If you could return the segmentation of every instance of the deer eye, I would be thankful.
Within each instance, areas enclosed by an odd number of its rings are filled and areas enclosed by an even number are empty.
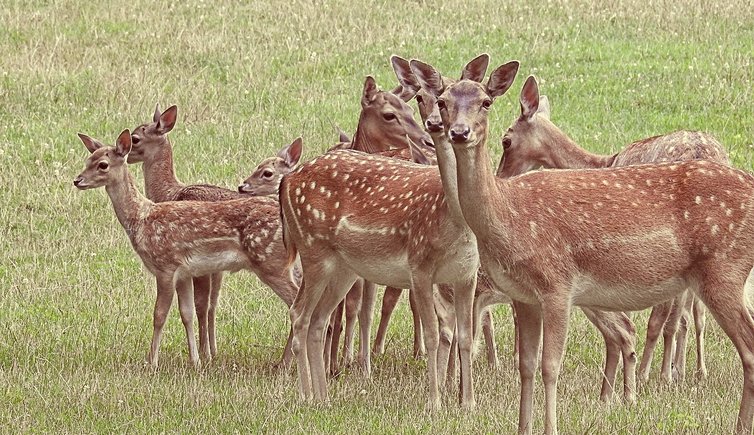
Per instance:
[[[420,95],[416,95],[415,98],[418,104],[423,104],[423,99]]]
[[[502,138],[502,145],[504,149],[504,150],[510,148],[510,147],[512,143],[510,138],[506,136]]]
[[[391,121],[396,119],[396,115],[393,113],[385,113],[382,115],[385,121]]]
[[[109,166],[108,162],[102,161],[98,163],[98,169],[101,170],[107,170]]]
[[[489,109],[492,103],[492,100],[488,99],[487,99],[482,102],[482,107],[485,109]]]
[[[267,179],[272,178],[273,174],[273,171],[269,169],[267,169],[263,171],[262,176]]]
[[[446,103],[444,100],[438,100],[437,103],[437,105],[440,110],[444,110],[447,108]]]
[[[132,144],[138,144],[141,140],[140,136],[132,135]]]

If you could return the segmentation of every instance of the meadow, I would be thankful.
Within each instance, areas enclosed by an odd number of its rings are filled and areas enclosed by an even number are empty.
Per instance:
[[[171,134],[179,180],[235,187],[260,161],[301,134],[306,160],[324,151],[338,139],[332,125],[354,132],[364,77],[371,74],[385,90],[397,85],[388,60],[391,54],[428,61],[446,75],[456,76],[467,61],[481,52],[490,53],[492,67],[516,58],[522,64],[511,91],[496,101],[490,112],[490,149],[497,160],[501,154],[500,136],[519,113],[518,94],[527,75],[535,74],[552,105],[552,120],[580,144],[593,152],[612,153],[634,140],[679,129],[706,130],[726,145],[735,166],[754,171],[754,9],[749,1],[592,0],[525,2],[470,0],[464,2],[307,0],[273,1],[158,1],[3,0],[0,9],[0,394],[0,432],[367,432],[510,433],[516,430],[519,386],[511,355],[512,323],[507,306],[494,311],[502,366],[495,372],[477,357],[474,376],[478,407],[473,413],[459,410],[453,393],[447,395],[443,412],[424,413],[426,386],[424,362],[411,359],[411,322],[406,303],[401,303],[390,330],[386,355],[375,358],[371,380],[349,370],[331,383],[331,405],[314,407],[298,400],[296,372],[277,374],[271,367],[281,353],[288,330],[287,309],[272,292],[246,271],[226,276],[218,313],[218,358],[198,372],[188,366],[183,328],[175,307],[168,321],[156,372],[143,363],[151,335],[155,283],[132,250],[103,189],[81,193],[71,185],[88,154],[76,136],[79,131],[112,144],[122,128],[132,128],[150,119],[156,103],[179,106],[178,124]],[[659,351],[650,382],[640,385],[637,405],[625,406],[618,397],[607,405],[598,401],[604,347],[600,336],[580,312],[574,312],[559,388],[561,433],[726,433],[732,430],[741,394],[741,365],[735,350],[710,316],[706,341],[710,377],[700,382],[693,378],[694,345],[689,346],[688,376],[685,384],[667,387],[658,380]],[[536,388],[535,431],[542,431],[542,383]],[[641,352],[648,312],[635,314]],[[141,167],[131,168],[142,186]]]

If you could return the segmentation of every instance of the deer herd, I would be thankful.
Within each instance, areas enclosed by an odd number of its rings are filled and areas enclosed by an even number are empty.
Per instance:
[[[502,138],[503,157],[494,173],[488,150],[488,115],[495,99],[510,90],[520,66],[516,60],[503,64],[486,76],[489,58],[485,53],[466,63],[458,80],[443,75],[427,62],[390,58],[400,85],[392,91],[380,91],[372,77],[365,79],[358,126],[352,140],[342,131],[339,143],[310,161],[300,163],[303,144],[300,137],[260,164],[235,190],[209,185],[185,185],[176,178],[169,134],[178,119],[176,106],[155,111],[152,122],[121,132],[112,147],[79,133],[90,154],[74,185],[81,190],[104,186],[117,216],[133,247],[158,284],[148,362],[156,367],[163,328],[175,293],[186,334],[190,361],[197,367],[217,355],[216,310],[224,271],[250,270],[289,307],[291,330],[279,366],[286,371],[295,360],[301,399],[321,402],[328,401],[327,380],[341,369],[338,350],[345,315],[344,365],[352,364],[355,323],[359,322],[358,366],[369,375],[371,353],[384,353],[386,327],[402,289],[408,289],[414,323],[414,356],[426,355],[429,411],[441,408],[441,392],[450,390],[458,368],[460,406],[474,408],[472,349],[475,338],[483,332],[488,363],[497,365],[491,305],[512,304],[516,333],[515,346],[521,382],[518,431],[532,433],[535,370],[540,366],[544,392],[544,432],[557,433],[557,388],[572,307],[579,307],[604,337],[606,352],[601,399],[611,398],[619,362],[623,361],[623,400],[635,402],[637,365],[635,327],[627,312],[652,308],[638,375],[647,380],[653,351],[662,332],[664,343],[661,378],[670,383],[684,380],[687,330],[692,318],[696,327],[696,377],[705,378],[704,337],[705,313],[708,309],[738,351],[743,367],[743,390],[735,431],[750,434],[754,417],[754,321],[748,298],[754,279],[754,176],[730,166],[723,145],[706,133],[682,131],[636,141],[614,155],[595,155],[583,149],[550,121],[550,104],[532,75],[525,81],[520,96],[521,112]],[[375,348],[369,348],[377,284],[386,286]],[[126,165],[142,162],[146,197],[137,189]],[[416,98],[422,123],[417,123],[407,102]],[[198,316],[198,347],[192,325]]]

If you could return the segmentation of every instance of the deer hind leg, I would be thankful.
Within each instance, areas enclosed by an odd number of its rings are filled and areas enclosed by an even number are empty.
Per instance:
[[[307,339],[307,351],[312,379],[312,385],[315,398],[320,401],[327,401],[327,378],[324,363],[324,335],[331,314],[343,299],[351,286],[357,280],[357,276],[343,268],[338,268],[335,273],[331,275],[326,290],[321,296],[312,314]]]
[[[672,300],[672,305],[670,313],[663,329],[663,341],[664,347],[661,371],[661,378],[663,382],[669,383],[673,381],[672,373],[673,369],[672,364],[675,358],[676,342],[676,335],[680,327],[681,318],[683,314],[685,301],[684,297],[685,291]]]
[[[210,351],[213,358],[217,352],[216,331],[216,312],[218,305],[223,276],[222,272],[211,274],[211,289],[208,313],[208,331]]]
[[[534,376],[538,363],[538,356],[542,334],[542,313],[539,306],[521,303],[514,300],[513,304],[517,317],[517,322],[519,333],[519,349],[518,366],[521,383],[518,434],[532,434],[533,414]]]
[[[493,316],[492,316],[490,308],[483,311],[482,318],[482,331],[484,336],[488,365],[493,369],[498,369],[498,360],[495,340]]]
[[[647,327],[646,338],[639,369],[639,379],[646,382],[649,378],[649,374],[651,367],[653,353],[658,341],[661,332],[670,314],[672,306],[672,301],[668,301],[664,303],[656,305],[652,308]]]
[[[367,377],[371,377],[371,354],[370,349],[371,327],[374,315],[374,311],[376,300],[376,284],[365,280],[362,295],[362,299],[361,308],[359,312],[359,326],[360,336],[359,351],[357,355],[357,360],[364,375]]]
[[[745,279],[733,279],[736,273],[729,270],[727,274],[719,270],[719,275],[713,276],[709,273],[704,275],[704,281],[699,291],[699,295],[715,319],[731,340],[736,348],[742,361],[743,371],[743,392],[736,424],[735,432],[739,434],[750,434],[752,430],[752,423],[754,419],[754,320],[747,306],[746,297],[743,290]]]
[[[193,278],[193,283],[195,298],[195,307],[198,320],[199,346],[199,352],[201,357],[207,361],[211,360],[212,356],[210,345],[208,325],[209,302],[211,291],[211,279],[209,275]]]
[[[679,328],[676,335],[676,345],[674,354],[672,374],[673,380],[682,383],[685,379],[686,356],[686,352],[689,326],[691,321],[691,317],[693,309],[694,298],[690,291],[686,291],[678,297],[683,301],[683,306],[679,321]]]
[[[187,276],[183,276],[176,279],[176,289],[178,297],[179,309],[181,318],[185,331],[186,335],[190,361],[194,367],[199,367],[200,363],[196,340],[194,333],[193,324],[195,314],[195,310],[193,288],[191,277]]]
[[[635,338],[636,332],[632,320],[623,312],[611,312],[582,309],[590,321],[596,326],[603,336],[607,350],[603,381],[600,397],[601,400],[606,401],[610,399],[613,392],[619,356],[622,357],[623,365],[624,400],[629,403],[635,402],[636,367]]]
[[[384,350],[387,330],[390,320],[399,299],[400,295],[403,290],[392,287],[386,287],[384,293],[381,309],[380,321],[373,346],[372,350],[376,355],[380,355],[384,354]]]
[[[597,328],[603,337],[606,349],[606,356],[603,374],[603,380],[600,395],[600,400],[605,401],[609,401],[613,394],[618,362],[620,355],[620,347],[619,340],[615,338],[616,332],[610,317],[611,313],[581,307],[586,316]]]
[[[423,337],[423,329],[421,321],[421,317],[417,303],[415,294],[409,290],[409,303],[412,314],[414,335],[413,354],[414,359],[418,359],[425,355],[426,355],[426,350]]]
[[[357,317],[362,304],[364,280],[359,278],[350,289],[345,297],[345,327],[343,353],[343,365],[346,369],[353,363],[353,345],[355,337],[355,329]]]
[[[706,308],[700,299],[691,293],[690,297],[693,298],[693,313],[695,325],[696,347],[697,351],[696,358],[696,377],[701,380],[707,377],[707,371],[704,353],[704,341],[706,321]]]
[[[338,305],[330,317],[330,324],[328,331],[327,338],[325,342],[325,349],[324,353],[326,369],[332,378],[337,376],[340,371],[338,356],[338,352],[341,335],[343,331],[342,321],[345,308],[345,299],[338,304]]]
[[[149,353],[147,357],[148,363],[154,368],[158,367],[159,352],[159,348],[166,319],[169,312],[175,290],[175,285],[173,279],[173,274],[161,274],[156,277],[157,285],[157,294],[153,316],[153,334]]]
[[[304,270],[305,275],[298,293],[289,311],[293,330],[292,350],[296,358],[299,381],[299,392],[302,400],[311,400],[313,396],[313,390],[307,343],[312,314],[324,291],[327,284],[328,276],[321,266],[312,263],[310,270]]]

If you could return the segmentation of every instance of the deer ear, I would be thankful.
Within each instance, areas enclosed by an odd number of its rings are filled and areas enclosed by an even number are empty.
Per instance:
[[[423,151],[414,141],[410,139],[408,135],[406,135],[407,142],[408,142],[412,160],[413,162],[424,165],[432,165],[432,163]]]
[[[278,157],[282,158],[286,164],[289,168],[295,166],[299,161],[301,157],[303,145],[302,137],[297,137],[292,143],[280,150]]]
[[[157,120],[157,130],[159,134],[166,134],[172,130],[176,122],[177,116],[177,106],[172,105],[162,113]]]
[[[415,59],[410,61],[410,67],[412,71],[424,90],[435,97],[439,97],[444,90],[442,77],[435,68],[430,65]]]
[[[350,142],[351,140],[347,134],[338,126],[334,125],[339,137],[339,142]]]
[[[411,70],[409,61],[397,55],[391,55],[391,63],[399,83],[403,89],[407,89],[413,92],[412,97],[421,89],[421,85],[414,74]]]
[[[550,119],[550,105],[548,97],[544,95],[541,95],[539,99],[539,106],[537,112],[539,115],[544,117],[548,119]]]
[[[526,119],[531,119],[532,117],[538,110],[540,101],[539,96],[538,84],[534,76],[529,76],[526,81],[522,89],[520,97],[521,112],[521,116]]]
[[[519,68],[519,61],[512,61],[498,67],[491,74],[487,84],[487,92],[493,99],[502,95],[510,88],[514,81]]]
[[[131,134],[129,130],[125,128],[120,134],[116,140],[115,147],[115,154],[121,157],[126,157],[131,150],[132,143]]]
[[[464,68],[462,72],[461,80],[466,79],[481,83],[484,79],[489,62],[489,54],[483,53],[478,56],[469,62]]]
[[[78,136],[90,153],[94,153],[97,149],[102,148],[104,144],[82,133],[78,133]]]
[[[395,95],[403,101],[406,102],[410,101],[416,94],[416,92],[410,89],[406,88],[399,84],[396,88],[390,92]]]
[[[155,111],[153,115],[153,121],[154,123],[158,123],[160,118],[161,113],[159,105],[159,103],[157,103],[156,106]]]
[[[365,80],[361,104],[363,108],[364,107],[368,106],[375,98],[378,91],[379,91],[375,81],[372,76],[367,76]]]

